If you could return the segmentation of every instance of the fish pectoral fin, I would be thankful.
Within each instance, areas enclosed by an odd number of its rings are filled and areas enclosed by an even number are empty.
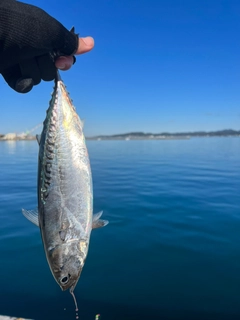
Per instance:
[[[22,213],[25,217],[26,218],[31,222],[37,226],[39,227],[38,214],[37,208],[36,210],[28,210],[22,209]]]
[[[36,137],[38,143],[40,146],[41,134],[37,134]]]
[[[106,226],[109,222],[110,221],[98,219],[102,216],[103,212],[104,211],[101,211],[93,215],[92,225],[92,229],[100,228]]]
[[[102,216],[103,212],[104,211],[101,211],[95,214],[93,214],[93,222],[97,221],[97,219],[98,221],[101,216]]]
[[[100,228],[105,226],[110,222],[107,220],[103,220],[99,219],[95,221],[93,221],[92,225],[92,229]]]

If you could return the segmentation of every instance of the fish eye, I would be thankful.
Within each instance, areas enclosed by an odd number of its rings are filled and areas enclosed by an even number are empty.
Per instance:
[[[69,273],[67,276],[65,276],[60,280],[63,285],[67,284],[71,276],[70,275]]]

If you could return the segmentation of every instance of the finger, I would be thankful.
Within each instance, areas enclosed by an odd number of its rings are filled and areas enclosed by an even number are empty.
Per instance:
[[[23,78],[22,75],[19,65],[15,65],[15,66],[9,68],[3,71],[2,74],[5,80],[11,88],[20,93],[25,93],[29,92],[32,88],[34,84],[33,79],[31,78]]]
[[[37,63],[39,68],[40,74],[41,79],[45,81],[51,81],[55,78],[56,72],[56,68],[52,59],[49,54],[45,54],[47,55],[43,55],[36,58]]]
[[[73,56],[61,56],[63,57],[59,57],[55,62],[56,69],[57,68],[62,70],[66,70],[70,69],[73,64],[74,59]]]
[[[91,37],[87,37],[83,38],[79,38],[78,48],[75,54],[78,55],[78,54],[82,54],[88,52],[93,49],[94,45],[94,39]]]
[[[32,58],[34,59],[23,60],[20,64],[19,63],[21,72],[23,78],[27,79],[28,78],[32,78],[35,86],[41,82],[41,76],[40,72],[36,59]]]
[[[87,37],[83,38],[79,38],[79,41],[78,48],[75,54],[77,55],[81,54],[86,53],[93,49],[94,45],[94,39],[91,37]],[[74,60],[72,56],[60,56],[55,62],[55,63],[56,68],[63,70],[68,70],[70,69],[72,65]]]

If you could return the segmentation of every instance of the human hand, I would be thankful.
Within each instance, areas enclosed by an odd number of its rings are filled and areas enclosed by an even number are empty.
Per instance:
[[[79,42],[77,51],[76,51],[75,55],[79,55],[90,51],[94,46],[94,39],[91,37],[86,37],[84,38],[79,38]],[[57,59],[55,62],[56,69],[57,68],[61,70],[69,70],[73,64],[74,63],[74,59],[73,56],[62,56],[58,58]]]
[[[74,55],[82,54],[91,50],[94,45],[94,41],[91,37],[79,38],[74,32],[74,30],[69,31],[56,20],[39,8],[13,0],[0,0],[0,71],[8,85],[16,91],[22,93],[29,92],[33,87],[41,82],[41,80],[50,81],[54,79],[56,74],[56,68],[64,70],[68,70],[75,61]]]

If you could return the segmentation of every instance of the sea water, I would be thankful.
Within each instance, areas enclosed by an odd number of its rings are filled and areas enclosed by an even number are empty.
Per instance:
[[[79,307],[79,320],[94,320],[96,314],[101,314],[101,320],[150,319],[240,319],[240,137],[224,137],[222,138],[196,138],[187,140],[139,141],[87,141],[93,176],[94,200],[94,213],[103,210],[103,218],[109,220],[109,225],[101,229],[93,230],[87,259],[75,292]],[[75,319],[75,308],[73,300],[69,292],[62,292],[52,276],[45,257],[39,230],[22,216],[21,209],[35,209],[37,205],[37,168],[38,146],[36,141],[0,141],[0,314],[22,317],[38,320],[66,320]]]

